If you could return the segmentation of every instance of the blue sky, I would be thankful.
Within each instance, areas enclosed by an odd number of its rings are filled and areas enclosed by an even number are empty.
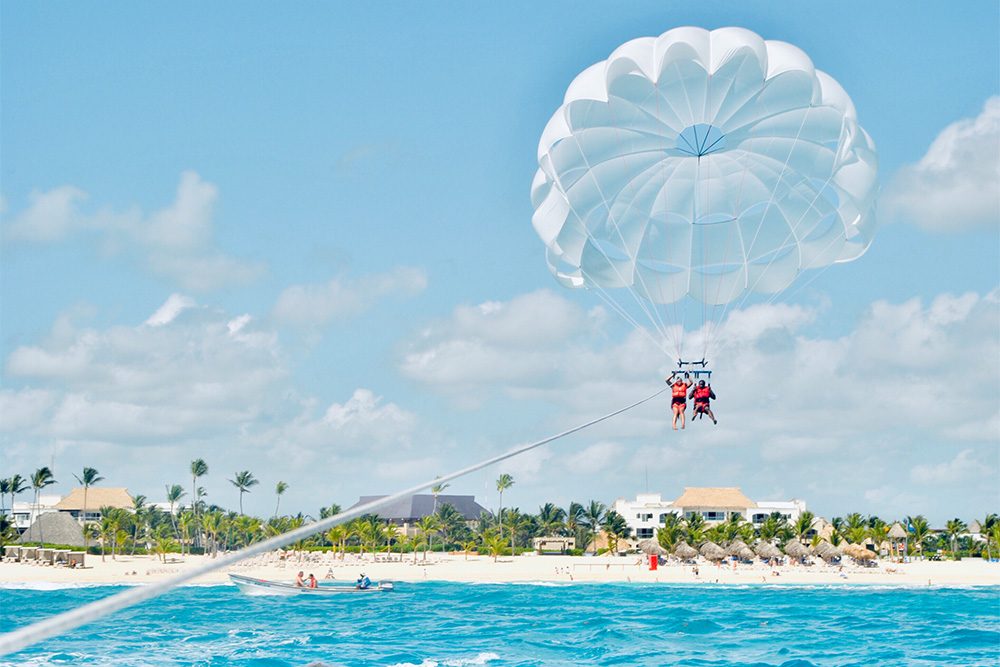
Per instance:
[[[278,480],[290,483],[281,509],[315,514],[321,505],[350,505],[362,494],[387,493],[605,414],[658,390],[672,362],[614,317],[592,293],[562,290],[548,274],[529,199],[539,137],[573,77],[627,41],[687,25],[712,29],[734,24],[799,47],[847,90],[879,151],[882,192],[876,241],[859,261],[827,270],[783,301],[748,313],[728,329],[740,338],[715,360],[718,424],[671,432],[667,398],[452,487],[494,507],[497,494],[486,481],[508,471],[517,479],[504,501],[531,512],[544,502],[611,501],[646,489],[676,498],[686,486],[739,486],[755,500],[802,498],[819,514],[874,513],[888,519],[921,512],[936,522],[997,511],[1000,461],[1000,36],[996,3],[970,3],[960,13],[941,3],[533,3],[352,6],[328,3],[180,3],[0,3],[0,430],[3,477],[55,462],[56,492],[67,493],[83,466],[96,467],[110,484],[160,500],[166,483],[190,486],[189,461],[206,459],[208,501],[235,508],[234,472],[249,469],[262,481],[244,501],[249,512],[270,514]]]

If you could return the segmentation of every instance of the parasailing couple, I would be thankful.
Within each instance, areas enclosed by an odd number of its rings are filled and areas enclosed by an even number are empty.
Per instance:
[[[683,378],[675,371],[666,381],[668,385],[671,385],[673,418],[672,425],[673,430],[677,430],[677,418],[681,419],[681,430],[686,427],[686,402],[689,397],[694,399],[694,406],[692,420],[696,419],[706,414],[717,425],[717,421],[710,407],[710,400],[717,398],[710,386],[703,379],[693,389],[689,374],[685,373]]]

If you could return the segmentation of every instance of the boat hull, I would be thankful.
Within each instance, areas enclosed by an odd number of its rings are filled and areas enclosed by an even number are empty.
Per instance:
[[[299,595],[326,596],[337,596],[352,593],[390,592],[394,590],[393,582],[380,582],[366,589],[358,589],[349,585],[321,586],[314,588],[302,587],[283,582],[272,581],[239,575],[229,574],[230,580],[242,592],[249,595],[294,596]]]

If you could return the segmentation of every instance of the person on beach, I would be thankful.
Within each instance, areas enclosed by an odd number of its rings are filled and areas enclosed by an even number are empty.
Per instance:
[[[362,572],[359,577],[356,584],[356,589],[361,590],[368,589],[371,585],[370,579]]]
[[[316,579],[311,572],[308,577],[307,584],[307,588],[313,589],[317,588],[318,583]]]
[[[693,413],[692,420],[700,418],[706,413],[714,424],[718,424],[710,407],[710,400],[717,398],[709,385],[704,380],[700,380],[697,386],[690,391],[690,398],[694,399]]]
[[[672,405],[673,415],[672,426],[673,430],[677,430],[677,423],[678,415],[681,419],[681,429],[684,429],[686,424],[686,401],[688,389],[693,385],[688,374],[685,373],[683,380],[675,371],[666,381],[668,385],[671,385],[672,393]],[[676,382],[673,381],[676,376]]]
[[[294,586],[299,587],[304,587],[305,583],[303,579],[304,573],[305,572],[299,571],[294,581]]]

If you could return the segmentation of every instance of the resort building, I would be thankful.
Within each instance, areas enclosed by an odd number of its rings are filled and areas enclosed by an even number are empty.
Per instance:
[[[734,515],[739,515],[752,524],[760,524],[773,512],[779,512],[788,522],[794,522],[806,509],[806,502],[795,499],[788,501],[764,501],[754,502],[744,495],[738,487],[716,487],[698,488],[686,487],[683,494],[674,501],[664,501],[661,494],[638,494],[634,501],[618,498],[610,508],[625,519],[635,538],[642,539],[655,537],[655,531],[666,522],[667,515],[674,514],[685,520],[696,514],[701,515],[710,525],[728,520]]]
[[[467,524],[478,520],[481,514],[487,510],[476,502],[474,496],[448,495],[440,494],[436,497],[431,494],[418,494],[408,498],[400,500],[379,509],[372,513],[387,521],[402,527],[404,534],[408,534],[414,524],[424,517],[434,515],[442,505],[448,504],[454,507],[463,517]],[[349,509],[352,510],[360,506],[382,499],[384,495],[377,496],[363,496]]]
[[[75,488],[64,498],[55,505],[55,509],[64,512],[81,522],[99,521],[101,517],[100,512],[101,508],[107,506],[115,508],[132,510],[134,506],[133,499],[124,487],[111,487],[107,488],[91,487],[86,490],[82,488]]]
[[[20,534],[28,529],[33,521],[40,515],[46,513],[53,513],[58,511],[54,506],[61,501],[61,496],[57,495],[40,495],[38,499],[38,503],[18,501],[14,501],[11,511],[13,518],[13,523]]]

